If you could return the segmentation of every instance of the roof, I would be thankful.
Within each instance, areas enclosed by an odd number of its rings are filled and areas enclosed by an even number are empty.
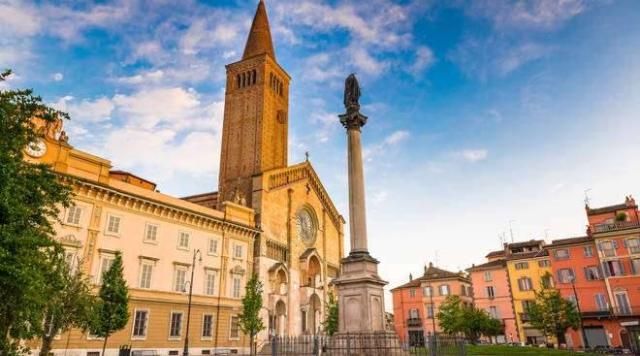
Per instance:
[[[503,250],[499,250],[495,251],[492,251],[488,253],[485,257],[488,258],[492,257],[501,256],[505,255],[505,251]]]
[[[519,253],[511,255],[506,259],[510,260],[515,260],[526,259],[542,257],[548,256],[548,252],[546,249],[542,249],[542,250],[523,253]]]
[[[400,286],[393,288],[392,290],[405,288],[412,287],[416,287],[421,286],[422,282],[426,282],[435,280],[456,279],[461,279],[470,283],[469,279],[460,273],[457,273],[434,267],[431,262],[427,268],[425,265],[425,270],[424,274],[420,277],[412,280]]]
[[[541,240],[537,240],[531,239],[533,240],[518,242],[508,244],[509,248],[525,247],[528,246],[537,246],[545,241]]]
[[[275,60],[275,53],[270,31],[270,27],[265,5],[263,0],[260,0],[252,24],[245,47],[242,60],[259,55],[266,54]]]
[[[591,237],[587,236],[583,236],[581,237],[575,237],[562,239],[552,240],[552,244],[551,245],[547,245],[547,247],[553,248],[557,246],[564,245],[579,244],[591,242],[594,240]]]
[[[505,267],[507,262],[503,259],[500,260],[496,260],[484,263],[484,264],[477,265],[473,265],[472,267],[467,269],[467,271],[476,271],[481,270],[492,269],[500,267]]]
[[[625,202],[621,204],[612,205],[598,208],[590,208],[587,204],[586,207],[587,215],[596,215],[606,213],[614,213],[621,210],[630,209],[637,209],[638,207],[635,202],[632,196],[625,196]]]

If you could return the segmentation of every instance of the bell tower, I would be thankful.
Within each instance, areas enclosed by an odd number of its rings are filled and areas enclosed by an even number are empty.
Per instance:
[[[230,201],[252,207],[252,177],[265,171],[287,166],[288,118],[288,97],[290,76],[277,63],[264,1],[260,0],[253,21],[241,60],[226,66],[227,76],[219,180],[219,202]]]

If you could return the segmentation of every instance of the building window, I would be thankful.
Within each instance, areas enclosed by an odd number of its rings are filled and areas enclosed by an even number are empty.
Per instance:
[[[549,272],[541,277],[541,283],[543,288],[552,288],[553,286],[553,279],[551,274]]]
[[[75,205],[73,205],[69,207],[67,218],[66,220],[67,224],[75,225],[79,225],[81,216],[82,210],[81,208]]]
[[[146,224],[145,231],[145,236],[144,240],[147,242],[156,242],[157,240],[158,225],[152,224]]]
[[[518,279],[518,286],[520,291],[529,291],[533,289],[532,282],[530,278],[526,277],[521,277],[523,278]]]
[[[204,314],[203,316],[202,331],[202,338],[211,338],[212,336],[213,315],[209,314]]]
[[[218,239],[214,238],[209,238],[208,243],[208,254],[211,255],[217,255],[218,251]]]
[[[98,275],[97,279],[97,283],[101,285],[102,281],[104,275],[110,268],[113,263],[114,259],[114,257],[112,256],[102,256],[101,258],[99,275]]]
[[[494,287],[492,286],[487,286],[486,289],[486,294],[487,298],[491,299],[495,298],[495,294]]]
[[[539,260],[538,263],[539,267],[543,268],[546,267],[550,267],[551,265],[550,261],[546,259],[542,260]]]
[[[593,257],[593,250],[592,246],[586,246],[583,248],[584,256],[585,257]]]
[[[136,310],[135,312],[133,330],[133,337],[138,338],[144,338],[146,337],[148,318],[148,310]]]
[[[565,269],[560,269],[557,271],[558,279],[559,283],[571,283],[573,282],[575,277],[574,272],[572,269],[568,268],[563,268]]]
[[[411,288],[409,291],[409,296],[410,298],[414,298],[416,295],[416,290],[415,288]]]
[[[567,249],[557,249],[559,250],[555,250],[554,255],[557,260],[567,259],[570,257],[569,250]]]
[[[640,252],[640,239],[638,238],[632,238],[625,241],[630,254],[639,254]]]
[[[151,286],[151,281],[153,268],[153,264],[148,262],[142,262],[141,265],[140,269],[139,286],[141,288],[149,289]]]
[[[170,335],[168,335],[172,338],[178,338],[181,336],[182,324],[182,319],[183,313],[181,312],[172,312],[171,314],[170,331]]]
[[[434,318],[434,309],[433,305],[428,305],[426,309],[427,311],[427,317],[430,318]]]
[[[604,241],[598,244],[599,250],[600,250],[603,257],[612,257],[616,256],[616,251],[617,245],[615,241]]]
[[[576,300],[577,300],[575,295],[573,294],[571,294],[567,296],[566,300],[573,304],[575,307],[576,305]]]
[[[448,296],[450,293],[449,285],[441,285],[439,288],[440,295],[443,296]]]
[[[232,297],[235,298],[240,298],[241,294],[241,278],[239,277],[233,277],[232,293]]]
[[[235,245],[234,246],[234,258],[241,259],[243,258],[243,246],[238,244],[237,244]]]
[[[215,293],[215,288],[216,274],[211,271],[207,271],[205,275],[205,294],[210,295],[214,295]]]
[[[117,216],[112,215],[108,215],[107,224],[107,234],[116,235],[120,235],[121,218]]]
[[[596,304],[598,311],[608,311],[609,309],[608,303],[605,295],[601,293],[596,293],[595,296]]]
[[[179,235],[178,244],[178,248],[180,249],[184,249],[188,250],[189,249],[189,245],[190,235],[188,232],[180,232]]]
[[[492,281],[492,273],[489,271],[485,271],[484,274],[484,281]]]
[[[597,280],[601,278],[601,274],[600,270],[598,266],[588,266],[584,268],[585,272],[585,278],[590,281],[593,280]]]
[[[495,306],[490,306],[488,312],[488,313],[492,318],[497,319],[499,318],[498,313],[497,307]]]
[[[633,274],[637,275],[640,274],[640,258],[633,258],[635,259],[631,259],[631,265]]]
[[[432,288],[429,286],[425,287],[423,287],[423,292],[424,296],[430,297],[432,292]]]
[[[610,277],[623,276],[624,274],[624,270],[622,265],[619,261],[615,260],[613,261],[606,261],[602,263],[604,273],[606,277]]]
[[[174,269],[173,290],[176,292],[184,292],[185,290],[186,275],[187,269],[185,266],[175,266]]]
[[[239,339],[239,320],[237,316],[231,316],[230,323],[230,339]],[[303,317],[303,325],[305,320]]]
[[[528,269],[529,267],[528,262],[518,262],[520,263],[515,263],[515,269],[518,270]]]
[[[618,315],[630,315],[631,313],[631,308],[629,302],[628,297],[626,292],[616,292],[615,295],[617,307],[617,311],[616,309]]]
[[[419,313],[418,309],[414,308],[413,308],[409,310],[409,318],[412,319],[418,319],[419,317]]]

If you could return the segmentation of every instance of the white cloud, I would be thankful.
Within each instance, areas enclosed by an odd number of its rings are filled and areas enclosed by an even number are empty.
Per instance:
[[[474,0],[466,7],[469,15],[487,18],[493,23],[496,28],[501,30],[516,29],[531,29],[548,30],[556,28],[566,21],[585,11],[589,3],[585,0],[547,0],[525,1],[505,1],[483,0]]]
[[[385,153],[390,148],[395,146],[404,141],[408,139],[410,135],[408,131],[404,130],[398,130],[393,132],[387,136],[380,142],[371,146],[363,148],[363,159],[368,162],[373,161],[377,157]]]
[[[0,0],[0,31],[3,35],[3,37],[8,35],[29,36],[36,34],[40,29],[40,21],[36,10],[30,7],[21,1],[9,0]]]
[[[52,79],[55,81],[61,81],[64,77],[62,73],[57,72],[52,75]]]
[[[234,22],[214,22],[207,18],[203,18],[193,21],[187,31],[182,36],[179,41],[180,50],[183,54],[192,55],[199,53],[203,49],[217,47],[234,42],[238,36],[241,28]]]
[[[72,119],[82,125],[89,123],[94,123],[103,122],[111,120],[111,115],[115,107],[115,106],[111,99],[104,97],[100,97],[94,100],[84,99],[77,102],[73,96],[65,96],[50,105],[55,108],[68,113]]]
[[[467,149],[461,151],[456,154],[457,155],[467,161],[473,163],[484,160],[488,157],[488,151],[485,149]]]
[[[352,64],[358,69],[368,74],[373,75],[379,75],[386,71],[387,68],[389,68],[390,64],[388,61],[382,60],[377,59],[370,54],[366,49],[361,47],[356,46],[349,49],[349,54],[350,54],[348,58],[352,59]]]
[[[191,89],[187,90],[179,87],[171,88],[156,88],[145,90],[141,90],[131,95],[116,94],[113,98],[113,102],[117,107],[118,112],[123,116],[128,118],[127,124],[147,128],[152,128],[160,123],[174,123],[180,120],[186,120],[194,114],[194,112],[200,105],[199,97],[196,91]]]
[[[416,50],[414,59],[409,69],[409,72],[416,75],[422,72],[430,67],[435,61],[435,57],[432,50],[425,46],[420,46]]]
[[[135,85],[142,84],[149,84],[157,82],[161,80],[164,76],[164,72],[161,70],[155,70],[151,71],[145,71],[135,75],[123,77],[116,78],[116,81],[120,83],[127,84]]]
[[[408,131],[403,130],[399,130],[394,132],[390,135],[385,138],[384,142],[388,145],[394,145],[409,138],[410,135]]]

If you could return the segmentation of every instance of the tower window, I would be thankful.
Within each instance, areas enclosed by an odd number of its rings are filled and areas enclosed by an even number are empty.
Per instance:
[[[245,87],[246,85],[246,73],[243,73],[242,76],[242,87]]]
[[[252,78],[253,76],[252,84],[254,84],[255,86],[256,82],[256,71],[255,68],[252,72]]]
[[[240,88],[241,86],[241,78],[240,74],[238,74],[236,80],[237,78],[237,88]]]

